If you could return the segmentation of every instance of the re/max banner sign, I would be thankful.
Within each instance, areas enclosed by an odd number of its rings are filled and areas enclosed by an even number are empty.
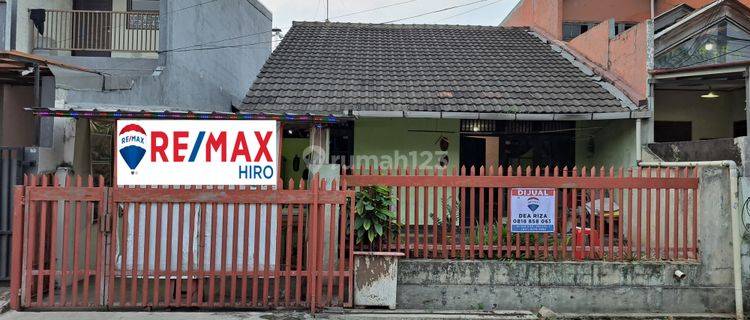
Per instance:
[[[277,181],[277,125],[275,121],[267,120],[118,120],[116,133],[117,185],[275,185]]]

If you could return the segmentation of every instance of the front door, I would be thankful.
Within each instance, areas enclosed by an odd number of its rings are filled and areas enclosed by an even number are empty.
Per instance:
[[[461,166],[465,166],[468,175],[473,166],[476,174],[481,166],[485,166],[486,150],[485,138],[478,136],[474,136],[462,135],[460,143],[460,162]]]
[[[74,48],[83,50],[74,50],[71,55],[80,56],[100,56],[107,57],[111,56],[110,48],[111,40],[111,31],[112,25],[111,20],[112,0],[74,0],[73,5],[73,10],[83,10],[91,12],[79,12],[73,15],[73,21],[72,26],[74,35],[73,40]]]
[[[460,142],[460,165],[466,169],[465,175],[480,175],[480,168],[486,165],[486,139],[481,136],[474,136],[462,135]],[[479,204],[480,198],[480,190],[483,190],[486,194],[489,189],[482,189],[476,188],[476,192],[472,191],[462,195],[466,198],[461,199],[466,205],[467,214],[463,214],[464,226],[473,226],[472,222],[478,221],[480,213],[486,216],[486,212],[480,212],[480,208]],[[473,197],[473,200],[468,200]],[[488,197],[483,198],[488,200]],[[470,203],[477,205],[470,205]]]

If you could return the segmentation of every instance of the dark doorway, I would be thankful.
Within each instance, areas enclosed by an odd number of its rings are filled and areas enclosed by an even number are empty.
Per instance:
[[[747,123],[746,119],[741,121],[735,121],[733,127],[733,137],[738,137],[747,136]]]
[[[476,120],[462,120],[461,128],[460,165],[468,167],[473,166],[501,165],[506,168],[510,166],[533,167],[557,166],[561,167],[566,166],[572,167],[575,162],[575,123],[560,121],[498,121]]]
[[[688,121],[654,121],[654,136],[655,142],[665,142],[688,141],[692,141],[692,122]],[[736,132],[736,125],[735,130]]]
[[[465,135],[461,135],[460,146],[460,161],[462,166],[465,166],[465,175],[480,175],[480,168],[486,165],[487,142],[485,137],[481,136]],[[461,196],[468,197],[461,200],[466,202],[466,210],[471,214],[463,214],[464,225],[467,226],[471,224],[471,218],[478,219],[480,212],[478,205],[471,206],[469,203],[478,204],[480,200],[480,194],[481,190],[485,193],[485,199],[489,199],[488,196],[489,189],[480,189],[476,189],[475,192],[467,192]],[[467,198],[473,196],[473,202],[468,202]]]
[[[352,160],[354,152],[354,122],[341,122],[343,123],[338,123],[330,128],[330,163],[349,167],[353,164]]]
[[[485,166],[486,148],[486,142],[484,138],[480,136],[461,135],[460,146],[460,152],[461,150],[460,159],[461,165],[466,167],[467,175],[470,171],[470,168],[474,167],[477,172],[481,166]]]
[[[107,50],[111,47],[111,31],[112,25],[111,20],[111,16],[107,11],[112,11],[112,0],[74,0],[73,5],[73,10],[102,11],[105,12],[93,12],[81,13],[73,15],[72,27],[74,36],[72,45],[76,48],[96,49],[100,50],[76,50],[72,51],[72,55],[77,56],[92,56],[111,57],[111,52]]]

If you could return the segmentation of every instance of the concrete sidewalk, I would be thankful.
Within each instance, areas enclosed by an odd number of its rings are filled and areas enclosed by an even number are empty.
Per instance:
[[[24,312],[10,311],[0,315],[0,320],[122,320],[220,320],[296,320],[319,319],[344,320],[414,320],[418,319],[447,320],[463,319],[474,320],[535,320],[540,318],[528,311],[494,311],[486,312],[469,310],[465,311],[393,310],[374,310],[350,309],[345,311],[341,310],[318,313],[315,317],[303,312],[286,311],[266,312],[212,311],[192,312],[178,311],[150,312],[66,311]],[[635,314],[558,314],[556,319],[581,320],[599,320],[603,319],[614,320],[662,320],[666,319],[679,320],[694,320],[733,319],[733,315],[721,314]]]
[[[24,312],[10,311],[0,315],[0,320],[70,320],[184,320],[188,319],[195,320],[292,320],[314,319],[310,316],[301,312],[196,312],[106,312],[84,311],[46,312]]]
[[[183,312],[111,312],[75,311],[55,312],[51,311],[41,312],[22,312],[10,311],[0,315],[0,320],[35,320],[39,319],[50,320],[182,320],[188,319],[203,320],[298,320],[315,319],[348,320],[402,320],[425,319],[445,320],[458,319],[483,320],[537,320],[536,316],[527,311],[494,311],[490,312],[472,311],[435,311],[413,310],[400,311],[378,310],[348,310],[344,312],[320,312],[314,317],[307,313],[288,311],[266,312]]]

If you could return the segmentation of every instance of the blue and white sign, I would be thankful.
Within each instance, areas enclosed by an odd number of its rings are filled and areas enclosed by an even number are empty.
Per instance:
[[[155,185],[276,185],[278,177],[278,145],[277,122],[270,120],[118,120],[117,127],[116,151],[117,184],[122,186]]]
[[[555,230],[555,220],[556,206],[555,202],[556,194],[556,189],[550,188],[513,188],[511,191],[511,232],[516,233],[553,233]]]

